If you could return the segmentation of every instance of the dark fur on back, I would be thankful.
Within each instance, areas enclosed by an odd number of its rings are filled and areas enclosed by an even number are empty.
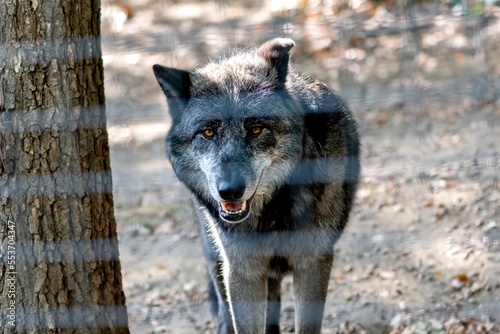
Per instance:
[[[167,153],[177,176],[193,193],[203,233],[205,250],[211,282],[210,295],[213,302],[213,311],[219,322],[219,333],[279,333],[280,285],[282,275],[293,272],[296,304],[296,331],[302,333],[319,333],[333,255],[333,246],[340,236],[348,220],[360,175],[359,142],[356,124],[346,103],[332,90],[322,83],[300,75],[289,65],[290,51],[295,43],[288,39],[274,39],[253,50],[238,52],[190,72],[154,65],[154,72],[166,95],[173,124],[167,138]]]

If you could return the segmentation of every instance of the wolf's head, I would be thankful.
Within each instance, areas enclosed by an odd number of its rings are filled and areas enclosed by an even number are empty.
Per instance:
[[[191,72],[157,65],[153,66],[154,73],[166,96],[173,123],[167,138],[167,154],[179,179],[204,203],[212,206],[217,214],[226,222],[235,223],[241,222],[252,214],[257,215],[276,189],[289,175],[302,153],[302,138],[303,120],[301,108],[291,96],[292,85],[299,80],[293,80],[297,75],[289,66],[289,51],[295,45],[291,39],[278,38],[267,42],[255,50],[236,53]]]

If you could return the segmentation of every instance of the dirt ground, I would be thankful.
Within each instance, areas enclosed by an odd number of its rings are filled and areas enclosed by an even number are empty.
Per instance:
[[[429,1],[405,11],[376,2],[354,1],[351,10],[322,5],[325,1],[271,1],[264,7],[258,3],[186,2],[139,0],[130,7],[104,1],[103,9],[104,33],[103,44],[115,206],[119,232],[123,279],[132,333],[215,333],[207,301],[207,281],[198,228],[192,210],[189,195],[176,178],[165,156],[163,140],[170,123],[164,99],[151,71],[151,66],[156,63],[189,69],[237,46],[255,46],[271,37],[287,35],[295,39],[292,60],[298,70],[314,76],[340,91],[350,104],[359,123],[363,148],[363,178],[349,227],[337,245],[324,320],[323,333],[500,333],[500,94],[500,7],[490,6],[467,17],[457,16],[457,8]],[[284,283],[282,326],[284,332],[293,332],[293,298],[290,292],[292,281],[288,278]]]

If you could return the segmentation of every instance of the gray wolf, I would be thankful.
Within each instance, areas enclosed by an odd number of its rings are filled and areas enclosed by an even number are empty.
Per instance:
[[[214,315],[218,321],[218,333],[279,333],[280,297],[280,283],[285,274],[292,274],[295,305],[295,332],[311,334],[320,332],[333,256],[333,247],[347,223],[360,175],[358,128],[347,105],[334,91],[321,82],[299,75],[290,64],[290,50],[295,45],[291,39],[275,38],[252,50],[241,50],[192,71],[183,70],[154,65],[153,70],[157,80],[166,96],[172,123],[166,140],[167,154],[177,176],[192,193],[203,233],[203,244],[211,280],[209,292]]]

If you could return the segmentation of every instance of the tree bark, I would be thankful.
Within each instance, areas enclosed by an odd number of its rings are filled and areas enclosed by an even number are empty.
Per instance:
[[[0,333],[102,333],[128,333],[128,322],[122,286],[115,218],[113,208],[112,185],[108,140],[106,129],[103,69],[100,42],[100,0],[1,0],[0,8]]]

